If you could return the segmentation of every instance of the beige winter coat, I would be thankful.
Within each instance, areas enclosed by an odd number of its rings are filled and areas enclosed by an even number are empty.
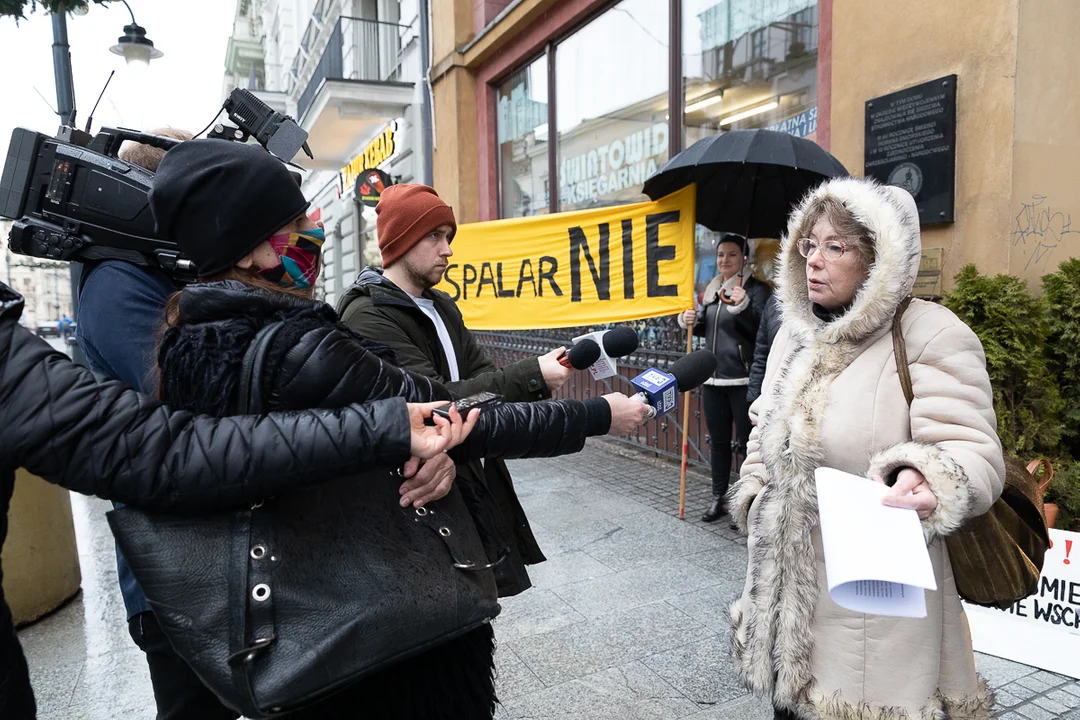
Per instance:
[[[770,353],[762,395],[750,410],[754,427],[740,481],[728,495],[732,518],[748,536],[749,564],[745,593],[732,607],[732,651],[745,685],[804,718],[891,720],[895,718],[976,719],[991,718],[989,690],[976,675],[968,625],[956,590],[944,538],[967,519],[985,512],[1002,491],[1004,468],[983,351],[977,336],[946,307],[914,300],[902,320],[915,398],[909,412],[896,370],[890,328],[896,307],[912,290],[922,252],[915,203],[906,192],[852,177],[824,184],[795,211],[782,244],[778,288],[784,321]],[[867,615],[841,609],[828,596],[812,471],[824,465],[869,478],[907,465],[923,472],[940,505],[923,524],[939,589],[926,595],[928,618],[912,619]],[[810,231],[801,225],[810,201],[827,193],[841,200],[876,236],[876,262],[848,313],[828,324],[813,315],[806,289],[804,259],[795,251],[794,240]]]

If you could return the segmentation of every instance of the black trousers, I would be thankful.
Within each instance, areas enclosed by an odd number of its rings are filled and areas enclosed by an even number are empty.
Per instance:
[[[145,652],[150,672],[157,709],[157,720],[180,720],[186,718],[196,718],[200,720],[235,720],[240,715],[222,704],[215,694],[205,686],[188,664],[175,652],[160,627],[152,611],[134,616],[129,622],[129,631],[134,642]]]
[[[747,385],[729,386],[704,385],[702,389],[702,394],[706,423],[710,438],[711,464],[713,491],[714,497],[723,497],[728,489],[732,467],[732,435],[734,427],[738,453],[744,459],[751,426],[748,413]]]
[[[0,591],[0,718],[7,720],[33,720],[36,716],[36,706],[30,682],[27,664],[16,635],[10,610]]]

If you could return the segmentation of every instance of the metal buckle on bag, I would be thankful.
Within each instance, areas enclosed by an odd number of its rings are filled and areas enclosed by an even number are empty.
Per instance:
[[[230,665],[242,660],[245,663],[249,663],[255,660],[259,653],[269,647],[272,643],[276,641],[276,633],[269,637],[256,639],[251,646],[244,648],[228,657],[227,661]]]
[[[498,560],[494,562],[481,565],[471,562],[466,564],[455,561],[453,567],[460,570],[474,572],[491,569],[497,566],[507,559],[509,552],[504,549],[501,554]]]

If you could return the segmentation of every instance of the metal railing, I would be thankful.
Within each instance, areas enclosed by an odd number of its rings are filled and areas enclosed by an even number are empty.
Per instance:
[[[630,323],[639,333],[639,349],[633,354],[618,361],[620,375],[597,382],[586,372],[575,373],[556,397],[582,400],[612,392],[633,393],[629,380],[652,366],[664,370],[685,354],[685,331],[679,328],[674,318],[658,318]],[[494,364],[499,367],[542,354],[562,345],[569,345],[571,338],[585,333],[603,329],[608,326],[512,332],[474,331],[475,336]],[[673,459],[680,459],[681,453],[683,408],[680,401],[680,407],[674,412],[643,425],[630,438],[620,438],[620,442]],[[710,464],[710,438],[707,432],[699,388],[691,393],[690,416],[688,439],[690,464],[708,468]]]
[[[320,59],[297,102],[298,117],[302,123],[324,81],[335,80],[373,82],[396,82],[402,80],[402,41],[410,27],[397,24],[344,16],[337,19]]]

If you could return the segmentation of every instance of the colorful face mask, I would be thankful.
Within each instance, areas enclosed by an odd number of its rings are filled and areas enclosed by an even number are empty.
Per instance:
[[[320,270],[321,253],[325,238],[322,227],[301,232],[285,233],[272,236],[269,241],[280,258],[280,264],[276,267],[259,270],[259,275],[272,282],[276,282],[284,286],[305,289],[311,288]]]

